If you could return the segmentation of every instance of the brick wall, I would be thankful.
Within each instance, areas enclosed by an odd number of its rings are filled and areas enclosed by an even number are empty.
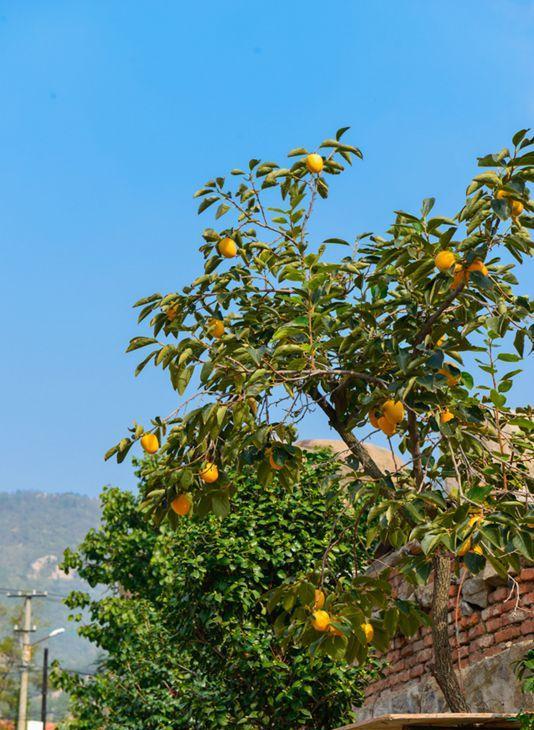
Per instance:
[[[458,599],[458,585],[451,586],[449,596],[449,633],[456,668],[458,668],[458,647],[463,681],[467,681],[470,675],[481,674],[473,665],[506,655],[510,665],[508,654],[521,655],[534,641],[534,568],[523,569],[516,578],[519,591],[513,586],[491,584],[500,581],[494,574],[485,578],[473,578],[470,585],[465,581]],[[385,657],[383,677],[367,688],[364,717],[378,714],[370,711],[373,706],[380,707],[382,711],[400,711],[407,708],[402,706],[402,697],[407,694],[407,687],[411,688],[412,695],[417,692],[417,685],[425,682],[425,693],[432,693],[429,684],[434,682],[429,671],[432,660],[432,641],[430,627],[422,627],[415,636],[408,638],[397,636]],[[426,586],[418,596],[417,591],[412,597],[418,599],[423,607],[428,608],[432,586]],[[405,597],[409,590],[397,574],[391,580],[398,595]],[[443,709],[439,700],[439,691],[435,688],[436,698],[432,708],[432,697],[426,697],[427,711]],[[510,699],[508,704],[517,701],[517,691],[514,692],[515,700]],[[491,712],[505,708],[487,707]],[[458,622],[454,621],[458,609]],[[500,679],[505,681],[502,670]],[[491,666],[500,666],[494,661]],[[511,682],[509,675],[506,683]],[[420,698],[423,705],[425,700]]]

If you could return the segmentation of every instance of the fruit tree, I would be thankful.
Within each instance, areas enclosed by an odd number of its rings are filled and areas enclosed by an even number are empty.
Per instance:
[[[183,398],[176,411],[147,425],[133,424],[129,434],[107,453],[121,461],[138,440],[149,453],[158,448],[157,468],[151,471],[143,509],[158,523],[229,512],[234,488],[227,470],[253,468],[265,488],[275,478],[289,490],[298,481],[302,455],[295,443],[299,423],[312,408],[322,411],[331,428],[345,442],[353,471],[347,482],[347,507],[355,525],[368,521],[368,541],[359,551],[417,545],[405,554],[402,569],[408,580],[423,582],[435,575],[431,618],[434,644],[434,675],[452,711],[468,709],[453,668],[447,633],[447,595],[452,573],[460,562],[476,573],[488,563],[504,576],[532,557],[528,501],[531,421],[528,408],[511,409],[507,397],[528,347],[531,303],[517,292],[513,270],[531,251],[532,205],[527,188],[534,175],[534,141],[524,129],[514,135],[511,148],[478,159],[482,171],[467,187],[465,202],[454,216],[433,215],[434,198],[425,199],[419,214],[399,210],[385,236],[363,233],[348,241],[333,237],[318,243],[310,232],[311,219],[329,193],[329,181],[363,154],[345,141],[345,128],[313,150],[293,149],[285,166],[252,158],[247,167],[209,181],[195,194],[200,200],[199,213],[213,214],[212,226],[203,231],[204,273],[180,292],[152,295],[137,302],[139,321],[150,322],[150,336],[134,337],[127,350],[148,349],[137,374],[150,363],[168,372],[172,388]],[[349,661],[363,661],[371,645],[383,650],[397,630],[409,634],[428,618],[412,604],[392,596],[385,573],[374,578],[356,569],[351,580],[331,574],[327,549],[317,585],[306,575],[296,575],[269,594],[279,640],[307,645],[313,655],[325,654]],[[379,429],[404,457],[396,470],[384,473],[361,443]]]

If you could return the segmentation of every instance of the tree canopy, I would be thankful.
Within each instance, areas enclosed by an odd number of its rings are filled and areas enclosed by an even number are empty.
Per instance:
[[[275,476],[290,490],[298,484],[302,455],[295,442],[299,423],[312,408],[323,411],[329,424],[346,443],[354,471],[349,483],[356,520],[369,520],[369,539],[396,548],[416,540],[421,551],[406,556],[403,570],[412,581],[426,581],[434,567],[436,591],[433,612],[436,676],[452,709],[465,709],[461,689],[453,676],[446,632],[446,594],[452,558],[461,559],[476,573],[488,562],[502,575],[518,569],[521,559],[532,560],[528,493],[532,422],[529,408],[510,409],[508,395],[525,354],[530,351],[532,304],[517,291],[514,270],[531,252],[532,205],[528,187],[534,176],[533,140],[525,129],[514,134],[511,147],[477,159],[481,172],[469,183],[461,209],[450,216],[434,213],[435,199],[425,198],[419,212],[397,211],[386,234],[360,233],[347,241],[335,236],[317,242],[309,226],[321,200],[329,196],[329,182],[363,153],[345,141],[346,127],[315,150],[293,149],[286,165],[252,159],[246,167],[208,181],[197,193],[200,213],[213,214],[211,226],[203,231],[204,273],[180,292],[156,293],[137,302],[140,322],[149,322],[149,334],[133,338],[128,350],[149,350],[135,373],[152,364],[168,372],[171,386],[183,398],[177,410],[146,425],[138,424],[106,455],[122,461],[136,441],[159,458],[143,472],[150,487],[141,508],[156,522],[176,526],[186,513],[228,515],[232,490],[231,469],[255,468],[259,482],[267,486]],[[299,599],[300,579],[286,581],[271,598],[286,608],[278,627],[286,639],[307,644],[314,656],[330,652],[335,641],[337,656],[365,661],[369,641],[361,625],[372,616],[375,646],[384,647],[399,627],[414,630],[420,617],[389,594],[382,575],[362,588],[362,575],[348,580],[339,580],[326,601],[327,622],[322,629]],[[383,473],[361,443],[379,428],[404,456],[404,464],[392,472]]]

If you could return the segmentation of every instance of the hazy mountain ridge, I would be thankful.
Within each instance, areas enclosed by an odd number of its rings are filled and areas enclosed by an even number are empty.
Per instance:
[[[19,600],[6,597],[5,589],[18,589],[47,591],[50,595],[45,599],[36,599],[33,603],[33,623],[38,627],[34,636],[37,640],[53,628],[66,627],[65,634],[50,641],[49,646],[51,659],[59,659],[65,667],[85,671],[90,668],[96,658],[96,651],[89,643],[78,637],[73,624],[68,621],[68,609],[63,605],[62,598],[72,590],[88,588],[75,574],[66,575],[59,567],[66,547],[76,548],[90,528],[99,526],[100,510],[98,499],[74,493],[54,494],[26,491],[0,492],[0,602],[13,613],[23,603]],[[39,672],[42,653],[36,651],[34,658],[35,671]],[[11,630],[11,625],[1,625],[0,635],[4,635]]]

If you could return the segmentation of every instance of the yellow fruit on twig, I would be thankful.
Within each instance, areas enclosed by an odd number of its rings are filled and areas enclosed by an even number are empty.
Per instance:
[[[380,428],[378,421],[379,421],[380,416],[378,411],[374,408],[373,408],[369,411],[368,418],[369,416],[369,421],[374,428]]]
[[[488,270],[483,261],[477,259],[470,264],[467,269],[466,278],[467,282],[469,279],[469,272],[476,271],[481,272],[484,276],[488,276]]]
[[[205,483],[209,484],[213,483],[218,480],[219,475],[218,468],[216,464],[209,462],[204,466],[199,473],[200,479]]]
[[[469,527],[473,527],[472,526],[484,521],[484,517],[483,513],[478,513],[474,515],[473,515],[469,518],[468,523]]]
[[[141,441],[141,445],[145,452],[149,454],[153,454],[157,452],[159,448],[159,443],[158,439],[156,435],[151,433],[147,433],[142,436]]]
[[[435,257],[434,262],[436,267],[439,271],[443,272],[448,270],[454,264],[456,260],[456,256],[452,251],[448,250],[444,250],[439,252]]]
[[[315,610],[312,615],[312,625],[315,630],[323,632],[329,629],[331,619],[329,613],[323,610]]]
[[[176,497],[171,503],[171,507],[173,511],[177,514],[181,516],[185,516],[190,512],[192,504],[192,499],[191,494],[187,493],[183,493]]]
[[[403,420],[405,414],[403,403],[400,401],[387,400],[382,407],[382,413],[389,421],[395,425],[399,423]]]
[[[218,319],[213,318],[208,321],[208,331],[210,335],[216,339],[220,339],[223,335],[225,330],[225,326],[223,321]]]
[[[518,217],[522,213],[524,209],[524,205],[521,201],[514,199],[510,200],[511,208],[511,214],[513,218]],[[513,198],[513,193],[502,189],[497,191],[496,195],[496,199]]]
[[[314,610],[322,609],[325,603],[325,596],[324,592],[320,589],[315,589],[314,598]]]
[[[367,622],[361,624],[361,627],[365,635],[366,641],[368,643],[369,643],[373,640],[374,634],[374,629],[371,623]]]
[[[439,368],[437,372],[445,377],[449,386],[449,387],[453,387],[460,381],[460,377],[453,374],[448,367],[446,363],[443,368]]]
[[[226,237],[221,239],[218,243],[217,247],[220,254],[227,258],[232,258],[236,256],[237,252],[237,244],[232,238]]]
[[[469,537],[461,544],[457,552],[458,557],[463,557],[466,553],[470,551],[471,549],[472,542],[470,537]]]
[[[306,158],[306,166],[309,172],[314,173],[320,173],[323,169],[324,165],[324,161],[321,155],[315,153],[311,153]]]
[[[396,424],[392,423],[387,417],[383,416],[378,419],[378,426],[383,433],[389,437],[395,434],[396,430]]]
[[[521,201],[513,200],[511,206],[511,214],[513,218],[518,218],[516,217],[520,216],[524,209],[524,205]]]
[[[455,418],[454,414],[447,408],[446,408],[441,411],[440,416],[440,422],[444,424],[447,423]]]
[[[480,545],[476,545],[472,547],[472,552],[482,556],[483,554],[483,550],[481,546]]]
[[[469,276],[467,272],[463,268],[461,264],[456,264],[455,266],[453,279],[450,288],[453,290],[457,289],[462,283],[467,283]]]

